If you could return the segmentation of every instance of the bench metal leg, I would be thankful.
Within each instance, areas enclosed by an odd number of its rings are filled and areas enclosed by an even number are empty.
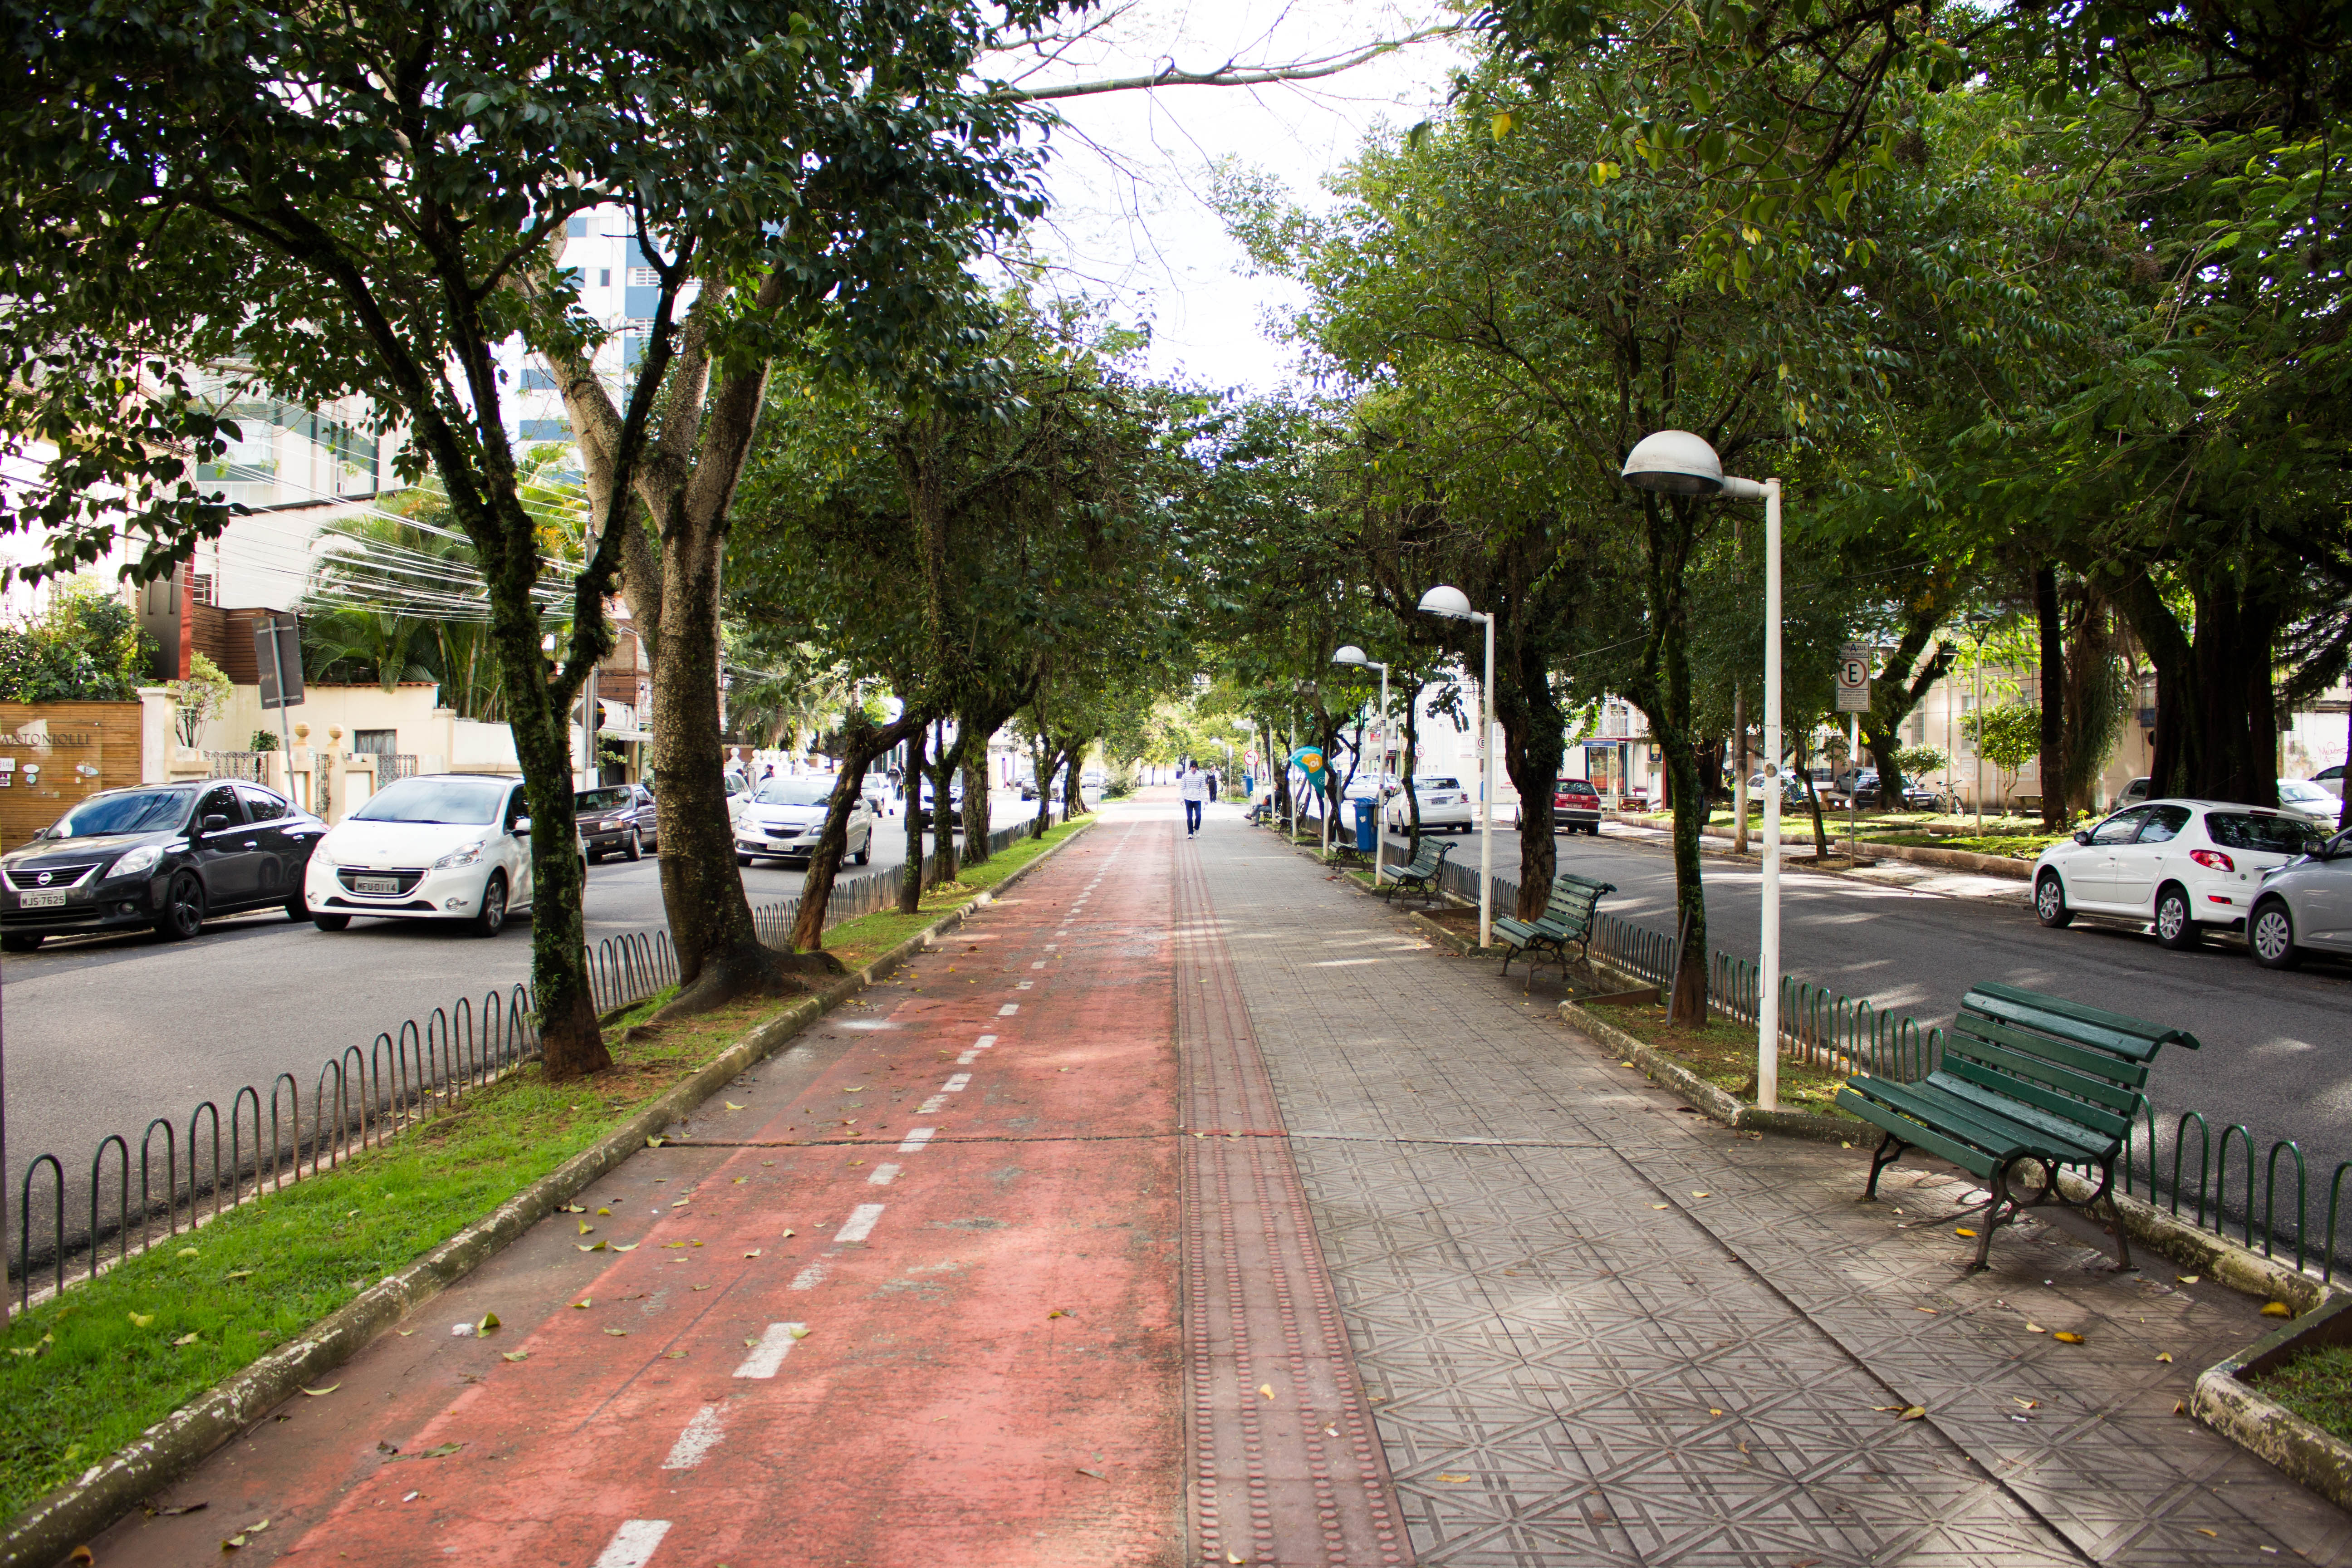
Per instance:
[[[2113,1191],[2114,1177],[2113,1165],[2109,1163],[2101,1167],[2099,1189],[2082,1205],[2085,1214],[2094,1214],[2104,1198],[2110,1217],[2117,1258],[2116,1271],[2127,1271],[2133,1268],[2128,1248],[2127,1234],[2121,1211]]]
[[[1874,1152],[1864,1192],[1860,1201],[1873,1201],[1882,1171],[1895,1162],[1909,1145],[1897,1139],[1892,1131],[1885,1134],[1878,1148]]]

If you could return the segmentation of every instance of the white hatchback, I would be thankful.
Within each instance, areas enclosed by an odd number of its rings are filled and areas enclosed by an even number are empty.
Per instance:
[[[2151,922],[2158,942],[2169,948],[2194,947],[2208,928],[2242,929],[2266,871],[2318,847],[2326,836],[2305,816],[2278,809],[2203,800],[2163,799],[2131,807],[2042,851],[2033,869],[2034,911],[2043,926],[2064,927],[2079,913]]]
[[[1421,826],[1425,831],[1467,832],[1476,822],[1474,800],[1457,777],[1439,775],[1415,778],[1412,785],[1418,799]],[[1405,831],[1411,826],[1412,807],[1400,789],[1391,796],[1386,814],[1388,826],[1391,831]]]
[[[314,923],[324,931],[344,931],[354,915],[468,921],[478,935],[495,936],[510,913],[531,904],[530,824],[521,780],[507,776],[441,774],[405,778],[385,786],[322,837],[308,861],[304,901]]]
[[[738,865],[748,866],[760,858],[806,862],[817,846],[836,785],[835,774],[766,778],[753,791],[734,826]],[[847,823],[845,858],[860,866],[869,863],[875,816],[862,790]]]

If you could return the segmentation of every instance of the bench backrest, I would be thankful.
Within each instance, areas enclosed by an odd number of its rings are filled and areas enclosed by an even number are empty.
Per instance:
[[[1580,929],[1590,921],[1600,899],[1606,894],[1616,890],[1613,885],[1570,874],[1562,874],[1554,880],[1545,917],[1572,929]]]
[[[1451,843],[1441,844],[1427,837],[1406,868],[1408,875],[1425,876],[1434,871],[1453,847]]]
[[[2182,1031],[2014,987],[1986,982],[1969,992],[1947,1036],[1940,1071],[2116,1140],[2127,1134],[2131,1112],[2158,1048],[2169,1042],[2198,1049],[2197,1038]]]

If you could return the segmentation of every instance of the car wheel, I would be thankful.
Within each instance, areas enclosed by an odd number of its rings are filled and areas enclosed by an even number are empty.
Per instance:
[[[2297,967],[2301,955],[2294,943],[2292,914],[2284,901],[2274,899],[2257,906],[2249,922],[2248,945],[2257,963],[2267,968],[2284,970]]]
[[[736,857],[739,867],[749,868],[752,863],[753,858],[750,855],[739,853]]]
[[[311,914],[310,918],[318,930],[327,932],[339,932],[348,928],[352,917],[346,914],[320,912]]]
[[[172,880],[167,890],[164,907],[154,921],[154,931],[165,941],[187,940],[198,933],[204,917],[205,899],[201,884],[193,873],[182,872]]]
[[[508,894],[506,879],[502,872],[493,872],[485,886],[478,913],[470,924],[474,934],[484,937],[496,937],[506,924]]]
[[[856,851],[854,858],[855,864],[862,867],[869,864],[871,850],[871,831]]]
[[[2168,885],[2159,890],[2155,909],[2154,930],[2160,945],[2176,950],[2196,948],[2201,942],[2201,931],[2191,916],[2191,907],[2186,891],[2176,885]]]
[[[40,933],[8,933],[0,936],[0,951],[28,952],[37,950],[43,944],[44,935]]]
[[[641,838],[637,831],[633,827],[625,850],[625,858],[632,862],[641,861],[644,853]]]
[[[2056,929],[2071,925],[2074,912],[2067,906],[2061,879],[2053,870],[2044,873],[2037,883],[2034,894],[2034,907],[2038,921],[2045,927]]]
[[[284,907],[289,920],[297,923],[307,921],[311,918],[304,897],[299,892],[288,899]]]

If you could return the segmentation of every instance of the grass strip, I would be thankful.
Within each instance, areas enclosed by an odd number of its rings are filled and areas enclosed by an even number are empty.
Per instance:
[[[1595,1013],[1706,1081],[1751,1103],[1756,1096],[1757,1028],[1752,1025],[1714,1018],[1699,1027],[1667,1027],[1664,1006],[1634,1005],[1594,1009]],[[1777,1072],[1780,1109],[1837,1117],[1864,1124],[1833,1105],[1835,1095],[1844,1077],[1783,1055]]]
[[[940,918],[972,901],[1087,826],[1094,819],[1091,814],[1053,826],[1042,839],[1023,839],[979,865],[961,868],[956,883],[937,885],[924,893],[915,915],[884,911],[865,915],[834,927],[824,933],[824,948],[854,970],[908,940]]]
[[[2352,1345],[2314,1349],[2298,1355],[2257,1380],[2256,1386],[2270,1398],[2340,1439],[2352,1441]]]
[[[0,1515],[9,1518],[129,1442],[176,1407],[309,1329],[370,1285],[437,1246],[540,1179],[786,1004],[761,998],[669,1026],[652,1040],[609,1042],[616,1065],[592,1081],[550,1086],[534,1062],[485,1089],[468,1090],[455,1108],[332,1168],[224,1214],[175,1242],[164,1241],[9,1322],[0,1363]]]

